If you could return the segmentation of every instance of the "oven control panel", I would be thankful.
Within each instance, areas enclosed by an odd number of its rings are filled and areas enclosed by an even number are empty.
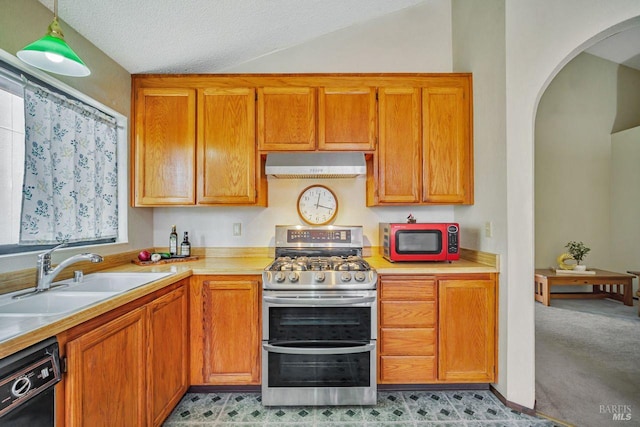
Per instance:
[[[319,249],[326,248],[358,248],[361,250],[363,246],[363,230],[362,226],[335,226],[333,225],[325,226],[276,225],[275,234],[275,244],[276,248],[315,248]]]
[[[290,243],[351,243],[351,230],[293,230],[288,230],[287,235],[287,241]]]

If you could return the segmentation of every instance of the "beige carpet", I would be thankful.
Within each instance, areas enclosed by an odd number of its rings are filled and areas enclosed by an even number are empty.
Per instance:
[[[628,307],[617,301],[605,300],[556,300],[548,308],[536,302],[536,410],[540,413],[582,427],[598,427],[614,425],[627,425],[640,426],[640,320],[636,300],[633,307]]]

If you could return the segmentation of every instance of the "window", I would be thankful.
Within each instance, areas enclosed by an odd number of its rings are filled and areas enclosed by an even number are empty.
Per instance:
[[[0,94],[0,204],[3,208],[0,217],[0,255],[4,254],[37,251],[54,246],[54,242],[49,236],[49,242],[41,242],[39,228],[26,238],[25,218],[22,214],[23,204],[26,208],[33,200],[29,201],[29,184],[27,180],[27,191],[23,192],[23,183],[26,175],[29,180],[29,167],[25,168],[25,161],[33,167],[33,153],[24,146],[34,144],[33,132],[29,133],[29,122],[33,126],[33,118],[27,121],[27,139],[32,139],[25,143],[25,102],[31,108],[34,103],[33,86],[44,90],[34,96],[39,102],[49,96],[49,101],[60,98],[68,101],[69,109],[95,110],[96,123],[103,125],[108,122],[117,135],[109,156],[117,158],[117,169],[95,181],[102,192],[105,183],[115,183],[116,188],[104,197],[115,209],[109,220],[110,225],[116,224],[109,235],[95,233],[87,238],[87,232],[74,234],[79,229],[75,229],[68,233],[61,233],[56,230],[55,240],[72,242],[68,246],[82,246],[116,242],[126,242],[126,191],[126,118],[45,74],[28,77],[28,82],[15,59],[0,52]],[[87,216],[94,216],[94,205],[85,203],[82,210],[78,209],[65,224],[77,224],[87,230],[87,223],[81,224]],[[64,167],[61,173],[66,174],[67,182],[74,179],[81,184],[87,182],[78,167]],[[65,122],[64,126],[69,133],[78,132],[80,120],[85,120],[87,111],[79,111],[77,119]],[[66,140],[65,145],[70,143],[77,152],[76,142],[80,139],[75,137],[72,141]],[[78,161],[80,166],[86,166],[86,153],[79,153],[83,161]],[[59,178],[54,176],[45,183],[53,181],[58,189]],[[52,153],[52,159],[59,163],[59,153]],[[51,211],[51,216],[57,218],[60,210]],[[25,86],[31,90],[25,101]],[[96,147],[105,145],[97,138]],[[73,188],[64,190],[69,194]],[[36,126],[39,130],[41,125],[37,122]],[[74,198],[80,197],[75,193]],[[102,221],[101,226],[107,223]]]
[[[19,236],[23,178],[24,168],[24,117],[22,96],[17,95],[21,90],[20,85],[2,79],[0,83],[0,204],[3,208],[4,215],[0,215],[0,246],[11,245],[17,245]]]

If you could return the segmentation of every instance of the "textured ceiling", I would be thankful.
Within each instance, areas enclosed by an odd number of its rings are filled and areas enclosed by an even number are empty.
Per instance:
[[[217,72],[267,54],[303,43],[308,40],[430,0],[176,0],[58,0],[58,14],[60,18],[131,73],[196,73]],[[53,11],[53,0],[39,0],[43,4]]]

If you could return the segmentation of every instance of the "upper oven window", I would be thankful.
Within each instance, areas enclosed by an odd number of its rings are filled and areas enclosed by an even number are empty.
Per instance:
[[[370,341],[372,334],[371,327],[371,307],[269,307],[269,341],[294,341],[327,340]]]
[[[416,253],[421,254],[438,254],[442,252],[442,232],[439,230],[398,230],[395,234],[395,249],[398,254],[412,254]]]

